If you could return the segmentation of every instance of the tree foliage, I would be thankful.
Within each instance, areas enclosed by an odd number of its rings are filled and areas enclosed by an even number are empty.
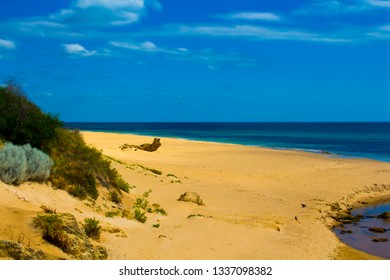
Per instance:
[[[0,87],[0,137],[5,140],[17,145],[29,144],[33,147],[43,150],[45,150],[45,145],[55,136],[57,128],[62,127],[62,124],[58,117],[42,112],[42,110],[34,104],[28,100],[19,87],[13,85],[9,85],[5,87]]]

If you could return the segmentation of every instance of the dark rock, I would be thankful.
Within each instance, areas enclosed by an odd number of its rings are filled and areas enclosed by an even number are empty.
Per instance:
[[[30,247],[25,248],[24,246],[19,243],[13,241],[7,240],[0,240],[0,259],[4,259],[25,260],[49,260],[58,259],[57,257],[47,254],[40,250],[36,250]]]
[[[338,211],[331,215],[332,218],[338,222],[342,224],[357,223],[364,217],[361,215],[357,215],[355,216],[351,214],[347,211],[348,212],[342,211]]]
[[[72,255],[77,259],[86,260],[96,260],[107,259],[107,252],[105,248],[100,246],[93,246],[85,232],[79,226],[76,219],[73,215],[68,213],[64,213],[59,215],[63,222],[63,231],[67,234],[68,242],[69,246],[64,249],[65,252]]]
[[[76,219],[72,214],[66,213],[56,214],[61,222],[60,229],[57,229],[61,237],[61,242],[54,242],[50,240],[46,240],[54,244],[55,245],[71,256],[76,259],[85,260],[98,260],[107,259],[107,252],[105,248],[100,246],[96,246],[92,245],[88,237],[84,231],[80,228],[78,223]]]
[[[352,230],[342,230],[341,229],[340,234],[351,234],[352,232]]]
[[[301,203],[301,207],[304,208],[306,207],[306,204]]]
[[[390,219],[390,212],[384,212],[376,217],[379,219]]]
[[[372,241],[375,242],[386,242],[389,240],[386,238],[373,238]]]
[[[385,228],[377,227],[370,227],[368,230],[372,232],[381,233],[387,232],[386,231],[386,229]]]
[[[178,201],[191,202],[195,203],[199,205],[203,205],[203,201],[202,200],[198,194],[194,192],[186,192],[180,196],[178,200]]]

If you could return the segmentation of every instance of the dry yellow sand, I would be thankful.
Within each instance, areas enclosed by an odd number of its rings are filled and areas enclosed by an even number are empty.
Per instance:
[[[123,163],[113,162],[114,166],[128,183],[136,186],[124,200],[124,205],[129,205],[146,191],[152,190],[149,199],[151,203],[159,203],[168,213],[168,217],[150,213],[145,224],[122,218],[108,218],[104,216],[105,209],[113,206],[105,198],[103,189],[95,207],[71,197],[63,191],[56,191],[45,185],[27,183],[19,187],[10,186],[0,183],[0,239],[19,239],[21,234],[25,235],[24,241],[51,253],[62,254],[55,247],[42,241],[39,234],[31,225],[31,218],[39,212],[41,204],[56,208],[58,212],[71,212],[80,222],[86,217],[97,217],[105,229],[120,228],[122,233],[103,232],[100,243],[107,248],[110,259],[356,259],[369,259],[374,257],[343,245],[329,228],[331,221],[327,216],[331,203],[339,202],[351,204],[358,201],[390,196],[390,191],[381,185],[390,183],[390,163],[360,159],[331,158],[325,155],[293,151],[285,151],[235,145],[193,141],[169,138],[161,138],[162,145],[158,151],[151,153],[133,149],[124,151],[118,147],[124,143],[133,144],[152,143],[152,137],[125,134],[82,132],[86,142],[102,150],[105,154]],[[197,192],[205,203],[201,205],[176,200],[185,192]],[[163,174],[157,175],[136,165],[161,170]],[[158,223],[160,227],[155,229],[152,225]],[[98,205],[103,211],[97,212]]]

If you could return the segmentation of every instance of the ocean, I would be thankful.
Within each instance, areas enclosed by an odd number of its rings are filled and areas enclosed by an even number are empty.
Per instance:
[[[261,122],[241,123],[214,123],[210,122],[194,123],[179,122],[175,123],[143,123],[121,122],[114,123],[94,122],[65,122],[66,128],[93,131],[125,133],[165,137],[171,137],[188,139],[266,147],[278,149],[291,149],[308,151],[318,153],[331,153],[343,157],[349,157],[366,158],[390,162],[390,122],[339,123],[295,123],[291,122],[281,123],[265,123]]]

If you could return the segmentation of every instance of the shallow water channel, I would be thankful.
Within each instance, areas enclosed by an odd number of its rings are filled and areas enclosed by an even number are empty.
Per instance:
[[[362,219],[356,223],[345,224],[339,227],[335,228],[335,231],[340,240],[344,243],[352,247],[383,258],[390,259],[390,218],[377,217],[385,212],[390,212],[390,202],[388,202],[376,205],[372,205],[362,208],[357,208],[352,211],[352,215],[362,215]]]

